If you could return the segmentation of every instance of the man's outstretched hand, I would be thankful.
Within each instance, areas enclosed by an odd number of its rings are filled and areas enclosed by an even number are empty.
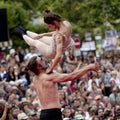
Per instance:
[[[98,71],[100,68],[100,64],[96,62],[97,63],[91,64],[89,66],[89,71],[93,71],[98,72]]]

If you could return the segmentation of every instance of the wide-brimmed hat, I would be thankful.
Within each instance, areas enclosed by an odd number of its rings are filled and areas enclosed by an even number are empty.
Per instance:
[[[19,113],[17,117],[18,119],[19,120],[24,120],[28,119],[28,116],[24,113]]]

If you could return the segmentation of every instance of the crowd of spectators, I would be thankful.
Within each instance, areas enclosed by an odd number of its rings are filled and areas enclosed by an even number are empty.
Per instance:
[[[96,61],[100,63],[100,69],[97,73],[93,72],[89,72],[77,80],[72,82],[71,81],[63,83],[58,83],[60,101],[62,108],[61,108],[63,120],[115,120],[120,119],[120,51],[113,50],[111,51],[105,51],[98,57],[95,56],[94,52],[90,52],[85,58],[82,54],[79,56],[75,56],[73,51],[68,51],[67,54],[63,54],[61,62],[56,70],[59,72],[66,73],[72,72],[77,67],[81,68],[87,65]],[[0,54],[0,120],[39,120],[40,113],[41,109],[40,102],[35,91],[32,81],[34,74],[26,70],[26,66],[28,62],[31,57],[40,55],[34,47],[30,47],[29,52],[25,53],[21,46],[16,49],[13,48],[9,50],[9,54],[2,53],[2,57]]]

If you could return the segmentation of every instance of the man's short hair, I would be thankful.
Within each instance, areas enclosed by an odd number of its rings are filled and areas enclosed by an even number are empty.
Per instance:
[[[48,61],[42,56],[36,56],[32,57],[29,61],[28,66],[27,64],[26,70],[29,70],[36,74],[37,74],[38,70],[37,72],[37,68],[38,66],[44,69],[45,71],[48,67]],[[40,57],[42,59],[40,60],[44,62],[41,63],[37,61],[37,57]]]
[[[34,73],[35,73],[37,66],[38,65],[36,60],[37,58],[37,56],[32,57],[29,61],[29,62],[26,68],[26,69],[32,71]]]

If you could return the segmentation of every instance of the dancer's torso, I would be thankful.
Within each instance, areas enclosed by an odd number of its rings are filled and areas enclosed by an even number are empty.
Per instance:
[[[72,38],[71,37],[71,36],[68,37],[64,34],[60,32],[55,32],[52,37],[53,39],[51,43],[51,47],[52,51],[50,57],[53,58],[55,57],[56,53],[56,36],[59,34],[63,36],[64,38],[63,45],[62,52],[64,52],[70,48],[72,46],[73,46],[74,43]]]

